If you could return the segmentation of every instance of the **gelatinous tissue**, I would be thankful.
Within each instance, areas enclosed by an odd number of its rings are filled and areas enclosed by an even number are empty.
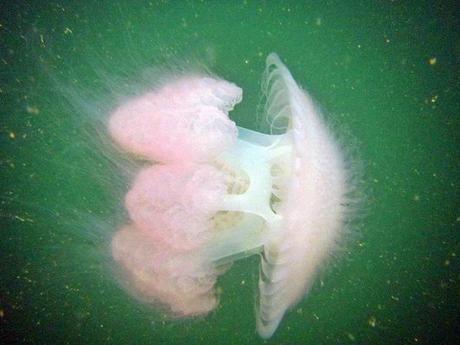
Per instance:
[[[109,119],[108,130],[114,141],[124,150],[149,162],[135,177],[125,199],[129,220],[113,236],[111,247],[113,257],[124,273],[125,284],[143,301],[164,305],[173,315],[182,317],[206,314],[216,308],[218,303],[215,288],[217,278],[227,270],[233,260],[255,254],[260,254],[259,293],[256,316],[257,331],[264,339],[272,336],[287,310],[297,304],[308,291],[320,266],[334,249],[343,231],[348,206],[349,172],[341,149],[307,93],[299,87],[286,67],[276,54],[269,54],[263,84],[266,99],[265,116],[278,134],[264,134],[237,126],[227,115],[242,98],[242,90],[233,83],[208,75],[184,75],[125,103],[114,110]]]

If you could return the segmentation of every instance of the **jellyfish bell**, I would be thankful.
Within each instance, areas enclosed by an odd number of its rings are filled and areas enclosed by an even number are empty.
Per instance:
[[[118,231],[112,241],[113,258],[123,269],[134,290],[147,300],[163,303],[174,315],[183,316],[204,314],[216,308],[217,299],[214,287],[218,276],[224,273],[232,261],[256,253],[260,254],[259,298],[256,316],[257,330],[261,337],[268,338],[274,333],[287,310],[297,304],[310,288],[318,269],[334,248],[343,228],[347,212],[348,178],[349,172],[340,148],[306,92],[301,89],[276,54],[269,54],[263,83],[267,100],[265,114],[274,125],[278,134],[264,134],[236,126],[228,117],[228,111],[241,100],[241,89],[231,83],[206,76],[186,76],[128,102],[114,111],[109,123],[109,130],[113,138],[124,150],[150,158],[150,166],[142,169],[134,180],[125,202],[130,224]]]
[[[285,135],[289,137],[293,152],[291,159],[292,170],[290,179],[285,187],[285,195],[277,212],[283,219],[282,223],[276,226],[272,235],[264,245],[264,253],[261,264],[261,277],[259,283],[260,297],[257,321],[257,328],[260,335],[266,338],[273,334],[287,309],[296,304],[307,292],[320,265],[334,248],[343,229],[347,208],[347,200],[350,187],[347,183],[349,176],[341,149],[318,113],[312,101],[307,94],[298,87],[291,74],[276,55],[272,54],[267,58],[268,73],[265,81],[267,86],[268,108],[271,117],[288,116],[289,127]]]

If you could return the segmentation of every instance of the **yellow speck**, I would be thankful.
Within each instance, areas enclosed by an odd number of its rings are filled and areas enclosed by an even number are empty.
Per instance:
[[[435,95],[431,98],[431,102],[434,103],[437,101],[438,97],[438,95]]]
[[[244,62],[246,63],[244,64],[249,64],[249,60],[247,59],[246,58]]]
[[[15,218],[22,222],[25,222],[25,219],[17,215],[15,215],[14,218]]]
[[[35,115],[40,113],[40,112],[39,108],[35,106],[31,106],[27,105],[26,110],[29,114],[33,114]]]
[[[450,259],[449,261],[448,259],[444,261],[444,266],[449,266],[450,264]]]
[[[349,333],[347,333],[347,337],[350,339],[348,340],[355,341],[355,336],[353,334]]]
[[[371,316],[368,321],[368,323],[371,327],[375,327],[376,325],[377,320],[376,319],[374,316]]]
[[[241,283],[241,285],[245,285],[245,280],[242,280]]]
[[[435,57],[433,57],[428,60],[428,61],[430,65],[435,65],[437,62],[437,58]]]
[[[415,194],[413,198],[414,201],[420,201],[420,196],[417,194]]]
[[[0,309],[0,318],[3,318],[5,315],[5,313],[3,309]]]
[[[14,132],[10,132],[9,135],[9,136],[11,139],[15,139],[16,137],[15,133]]]
[[[70,28],[66,27],[64,30],[64,34],[73,34],[72,30]]]

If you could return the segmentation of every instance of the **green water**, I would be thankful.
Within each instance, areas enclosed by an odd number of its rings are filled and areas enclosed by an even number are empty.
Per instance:
[[[92,117],[108,108],[123,85],[118,76],[136,81],[146,68],[178,65],[170,61],[203,61],[214,73],[243,87],[244,100],[231,115],[238,125],[256,129],[262,72],[268,52],[277,52],[297,79],[321,105],[351,151],[357,152],[365,173],[361,187],[368,197],[340,257],[319,277],[308,298],[287,315],[269,344],[453,344],[459,323],[459,242],[458,183],[459,165],[459,69],[460,45],[458,10],[454,2],[419,1],[414,5],[388,1],[370,2],[347,1],[309,2],[195,1],[125,2],[77,2],[53,2],[1,3],[0,8],[0,154],[1,173],[0,216],[0,343],[55,344],[250,344],[266,343],[255,334],[254,307],[258,265],[255,257],[239,261],[218,282],[221,304],[213,314],[196,320],[169,321],[125,294],[112,279],[104,246],[121,217],[120,200],[126,190],[112,166],[101,155],[95,142],[87,140]]]

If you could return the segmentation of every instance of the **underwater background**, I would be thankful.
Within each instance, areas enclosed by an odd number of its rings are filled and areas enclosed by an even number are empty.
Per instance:
[[[0,7],[0,344],[13,344],[441,344],[455,343],[459,329],[460,297],[460,227],[459,199],[460,118],[459,96],[460,26],[456,1],[320,1],[26,1],[2,1]],[[123,216],[121,200],[127,188],[95,141],[87,140],[89,134],[98,136],[91,126],[91,116],[109,109],[126,78],[136,80],[146,69],[169,68],[186,60],[200,61],[221,77],[244,88],[243,101],[230,115],[239,126],[256,129],[260,120],[260,83],[266,56],[273,51],[280,55],[298,82],[306,88],[319,104],[363,172],[360,188],[366,196],[341,251],[318,277],[308,297],[287,314],[273,337],[265,342],[255,332],[254,310],[258,272],[258,257],[240,260],[217,282],[221,306],[207,317],[172,321],[127,295],[112,278],[107,243]]]

